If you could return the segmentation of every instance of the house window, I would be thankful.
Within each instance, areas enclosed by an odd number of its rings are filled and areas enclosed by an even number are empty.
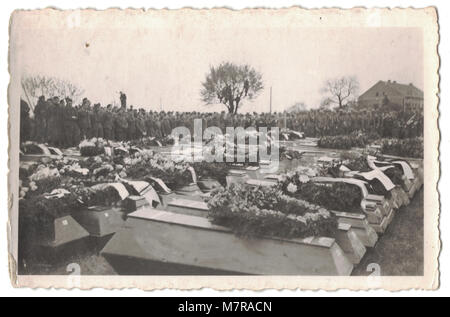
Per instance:
[[[376,97],[380,96],[379,95],[379,92],[376,92]]]

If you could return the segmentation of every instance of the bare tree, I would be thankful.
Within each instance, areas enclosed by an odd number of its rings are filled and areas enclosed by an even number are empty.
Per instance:
[[[237,65],[227,62],[221,64],[217,67],[211,66],[210,71],[202,85],[201,95],[202,99],[206,104],[221,103],[225,105],[231,114],[235,114],[237,113],[242,100],[246,99],[250,100],[254,99],[263,88],[262,75],[248,65]]]
[[[75,101],[84,93],[84,90],[66,80],[63,80],[58,78],[42,76],[28,76],[22,78],[21,82],[22,88],[29,105],[33,110],[38,98],[42,95],[47,98],[55,96],[62,98],[68,97]]]
[[[349,101],[355,99],[359,89],[359,84],[357,79],[353,76],[345,76],[340,78],[327,80],[324,85],[324,86],[320,91],[326,96],[322,103],[321,107],[337,105],[339,108],[343,108]]]

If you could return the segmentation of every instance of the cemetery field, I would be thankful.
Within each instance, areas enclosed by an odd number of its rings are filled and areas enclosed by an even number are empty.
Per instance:
[[[410,204],[399,209],[396,214],[392,222],[382,236],[381,234],[375,247],[368,250],[358,265],[354,267],[352,275],[357,276],[365,276],[371,274],[367,270],[367,266],[372,263],[377,263],[380,267],[380,275],[404,276],[423,275],[423,188],[412,199]],[[69,274],[67,268],[69,264],[74,263],[80,265],[80,271],[82,275],[113,275],[117,274],[107,261],[98,252],[92,253],[78,253],[72,257],[54,265],[38,265],[29,268],[31,274],[52,274],[60,275]]]
[[[215,162],[192,162],[190,153],[179,152],[173,154],[170,147],[159,146],[143,149],[127,144],[103,143],[90,146],[91,154],[85,157],[86,149],[53,154],[24,154],[21,166],[20,234],[21,238],[19,274],[66,275],[78,272],[82,275],[293,275],[343,275],[364,276],[373,273],[370,268],[376,267],[381,275],[421,275],[423,270],[423,164],[421,160],[385,157],[369,148],[354,148],[347,150],[317,148],[313,139],[300,139],[282,143],[276,169],[270,169],[267,161],[262,159],[253,164],[222,164]],[[102,146],[105,153],[96,154]]]

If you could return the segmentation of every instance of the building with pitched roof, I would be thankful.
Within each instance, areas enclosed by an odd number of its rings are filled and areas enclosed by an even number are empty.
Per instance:
[[[393,110],[418,111],[423,111],[423,106],[424,96],[423,91],[413,85],[412,83],[408,84],[401,84],[391,80],[385,81],[380,81],[358,97],[358,106],[361,108],[372,108],[379,109],[385,107],[387,107]]]

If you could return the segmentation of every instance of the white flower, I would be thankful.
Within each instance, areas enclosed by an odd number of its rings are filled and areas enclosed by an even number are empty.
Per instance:
[[[303,175],[303,174],[299,176],[299,180],[301,183],[305,183],[309,182],[309,177],[307,175]]]
[[[287,185],[287,190],[291,193],[295,193],[297,190],[297,186],[292,183],[289,183],[288,187]]]

